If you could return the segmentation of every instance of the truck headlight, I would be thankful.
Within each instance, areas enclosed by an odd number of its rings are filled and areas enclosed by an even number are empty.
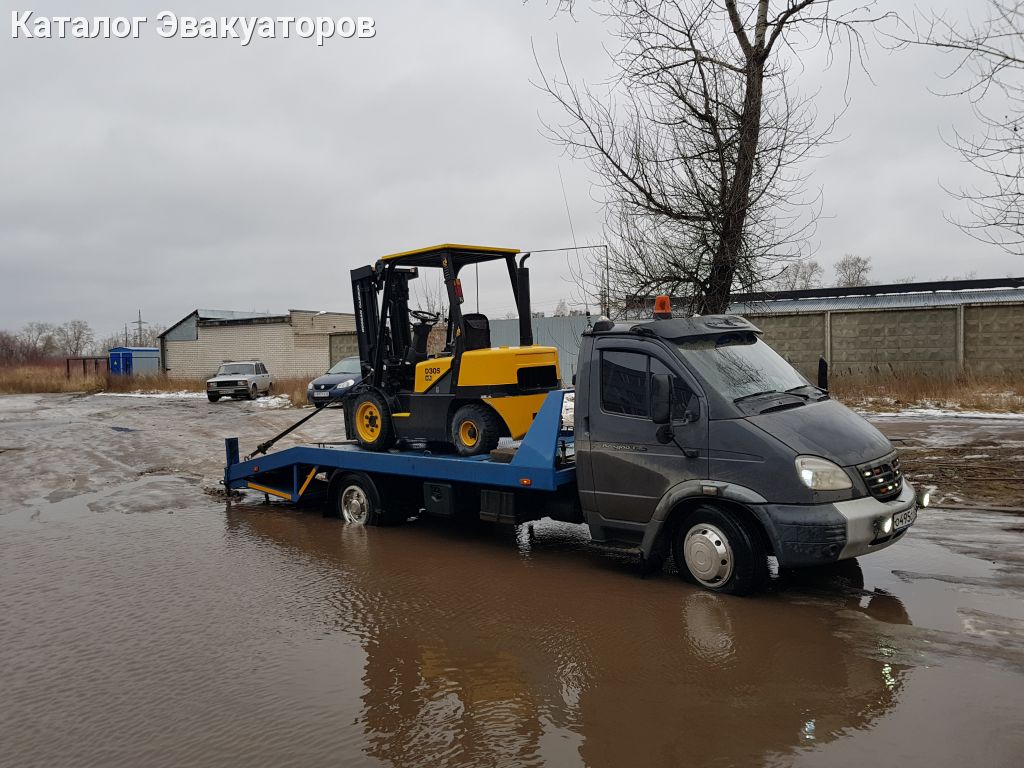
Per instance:
[[[795,461],[796,469],[801,482],[810,489],[818,491],[844,490],[852,488],[852,483],[849,477],[841,467],[826,459],[814,456],[798,456]]]
[[[343,390],[350,388],[355,383],[353,379],[349,379],[338,383],[334,389]]]

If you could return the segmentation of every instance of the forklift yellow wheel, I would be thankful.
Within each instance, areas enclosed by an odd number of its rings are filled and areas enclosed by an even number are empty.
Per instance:
[[[361,447],[368,450],[377,451],[386,450],[394,445],[396,438],[386,401],[380,393],[371,390],[358,395],[352,407],[353,431]]]
[[[474,448],[479,439],[479,429],[475,423],[471,420],[467,419],[459,425],[459,436],[462,443],[468,448]]]
[[[372,402],[363,402],[357,407],[355,416],[356,428],[360,440],[368,442],[374,442],[379,435],[381,430],[381,423],[382,419],[380,411],[376,403]]]
[[[508,434],[504,429],[504,424],[493,409],[482,403],[469,403],[458,409],[451,423],[452,440],[458,453],[465,456],[485,454],[496,448],[501,434]]]

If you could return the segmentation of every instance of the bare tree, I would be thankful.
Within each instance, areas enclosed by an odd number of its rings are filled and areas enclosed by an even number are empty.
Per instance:
[[[448,303],[446,290],[440,276],[436,276],[433,281],[423,278],[411,282],[412,287],[411,302],[415,304],[415,308],[426,312],[437,313],[443,321],[447,319]]]
[[[849,287],[864,286],[869,284],[868,275],[871,270],[870,257],[863,257],[850,254],[846,254],[837,261],[834,267],[836,275],[835,285],[839,287]]]
[[[54,339],[54,326],[50,323],[34,321],[26,324],[18,335],[25,345],[28,355],[36,357],[45,357],[52,356],[56,351],[56,343]]]
[[[997,245],[1011,253],[1024,254],[1024,0],[988,0],[988,14],[984,20],[962,22],[937,13],[915,16],[908,37],[898,38],[900,43],[925,45],[945,50],[957,59],[947,77],[953,83],[963,74],[969,78],[966,85],[952,88],[944,95],[969,97],[979,125],[974,135],[955,134],[951,143],[964,159],[988,179],[985,185],[950,191],[954,197],[966,202],[970,216],[967,220],[951,219],[963,230],[977,239]]]
[[[569,311],[566,299],[562,298],[558,302],[554,311],[553,312],[553,317],[563,317],[569,315]]]
[[[80,320],[73,320],[56,327],[54,331],[54,338],[60,353],[66,357],[74,357],[81,356],[87,348],[91,346],[95,334],[87,322]]]
[[[823,280],[824,269],[816,260],[803,260],[793,262],[785,266],[781,274],[773,281],[772,288],[779,291],[792,290],[806,290],[821,287]]]
[[[829,59],[838,46],[863,59],[859,25],[879,20],[869,13],[874,2],[851,3],[836,13],[834,0],[607,0],[606,13],[618,26],[619,50],[611,57],[618,74],[606,91],[572,82],[563,63],[557,78],[541,74],[541,87],[553,96],[568,120],[548,127],[551,137],[590,165],[601,180],[606,194],[608,239],[615,244],[609,260],[583,277],[597,296],[607,284],[619,306],[660,291],[691,297],[689,310],[700,313],[725,312],[732,288],[755,289],[778,276],[786,261],[806,256],[806,243],[814,224],[814,200],[806,199],[798,162],[827,140],[835,119],[820,124],[808,97],[797,94],[789,83],[803,53],[820,44],[827,47]]]
[[[6,331],[0,330],[0,364],[7,365],[12,365],[24,362],[28,359],[27,346],[23,337]]]

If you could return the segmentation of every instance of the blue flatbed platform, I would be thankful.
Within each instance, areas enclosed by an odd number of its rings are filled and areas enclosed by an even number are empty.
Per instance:
[[[468,457],[417,450],[366,451],[354,443],[334,444],[324,443],[298,445],[240,461],[238,438],[229,438],[225,440],[227,461],[224,472],[224,485],[231,489],[252,489],[294,502],[299,500],[317,474],[338,469],[429,480],[470,483],[483,486],[536,491],[554,491],[575,481],[575,465],[572,459],[573,433],[562,429],[562,408],[565,391],[557,390],[548,394],[530,428],[509,461],[497,460],[488,455]]]

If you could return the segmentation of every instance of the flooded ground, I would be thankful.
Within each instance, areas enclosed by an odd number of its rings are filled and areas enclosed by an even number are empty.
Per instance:
[[[302,415],[272,403],[112,397],[0,397],[0,761],[4,766],[369,765],[426,766],[940,765],[1017,766],[1024,742],[1024,516],[994,508],[1019,506],[1012,480],[979,511],[948,508],[926,510],[903,543],[843,568],[783,579],[770,594],[746,600],[701,592],[669,574],[641,580],[633,562],[587,548],[583,528],[562,525],[464,530],[425,521],[395,528],[363,530],[255,497],[230,503],[216,496],[225,436],[239,435],[245,451]],[[877,423],[914,454],[914,471],[926,473],[928,463],[1018,462],[1020,450],[993,460],[991,451],[1024,444],[1024,422],[886,420]],[[338,413],[324,413],[297,434],[304,439],[338,438]],[[971,502],[969,480],[935,477],[939,492],[959,506]]]

